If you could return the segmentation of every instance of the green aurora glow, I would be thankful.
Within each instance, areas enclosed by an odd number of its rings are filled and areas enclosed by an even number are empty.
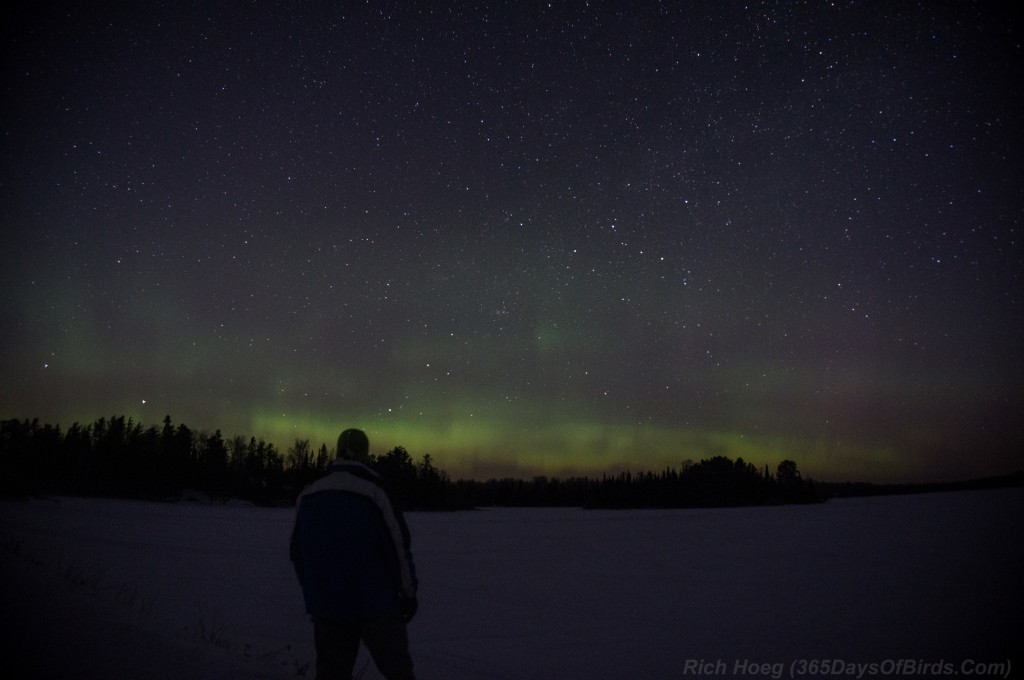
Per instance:
[[[767,466],[793,458],[804,474],[822,480],[931,481],[1006,473],[1024,466],[1024,393],[1021,220],[1024,210],[1018,22],[994,6],[773,5],[754,12],[730,3],[537,7],[512,2],[481,13],[337,4],[321,11],[299,6],[285,18],[264,8],[183,10],[151,4],[98,7],[69,4],[59,12],[25,6],[6,22],[0,218],[0,416],[71,425],[122,414],[155,426],[166,416],[197,430],[268,439],[284,452],[298,438],[331,447],[346,426],[366,429],[376,453],[401,444],[417,459],[427,453],[453,477],[528,476],[656,470],[719,454]]]

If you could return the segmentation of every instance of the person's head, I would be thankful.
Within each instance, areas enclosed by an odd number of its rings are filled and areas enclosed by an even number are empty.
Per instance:
[[[369,444],[367,436],[362,430],[349,428],[343,431],[339,436],[337,448],[337,456],[340,458],[345,458],[363,462],[369,460]]]

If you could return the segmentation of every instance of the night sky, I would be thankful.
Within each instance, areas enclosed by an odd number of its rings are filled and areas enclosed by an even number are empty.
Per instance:
[[[266,438],[285,450],[298,436],[333,447],[341,428],[363,427],[377,454],[401,444],[417,459],[427,453],[452,476],[599,474],[607,470],[654,470],[720,454],[772,467],[793,458],[804,474],[822,480],[931,481],[1009,472],[1024,466],[1021,220],[1024,215],[1020,25],[994,2],[255,3],[26,3],[4,10],[0,295],[0,415],[68,425],[123,414],[149,426],[169,416],[195,429]]]

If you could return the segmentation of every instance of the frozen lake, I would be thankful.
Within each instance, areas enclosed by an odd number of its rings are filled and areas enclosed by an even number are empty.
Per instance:
[[[676,678],[700,670],[720,676],[769,677],[812,668],[795,664],[823,660],[880,665],[907,658],[915,663],[1004,663],[1023,645],[1021,578],[1024,568],[1020,535],[1024,488],[830,501],[822,505],[731,509],[595,511],[572,509],[497,509],[445,514],[408,514],[420,583],[420,612],[409,628],[413,655],[420,678]],[[313,676],[311,630],[287,554],[292,510],[58,498],[0,503],[0,558],[5,665],[25,678],[289,678]],[[379,678],[371,664],[362,677]]]

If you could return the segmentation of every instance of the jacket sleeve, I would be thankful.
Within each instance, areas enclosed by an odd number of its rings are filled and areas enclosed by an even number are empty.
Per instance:
[[[378,486],[379,491],[376,495],[375,501],[385,520],[399,565],[399,589],[403,597],[410,598],[415,598],[418,590],[418,580],[416,576],[415,566],[411,549],[411,536],[403,515],[400,509],[394,502],[389,492]]]
[[[418,581],[411,546],[411,535],[401,510],[392,501],[391,505],[402,538],[400,548],[398,551],[398,558],[405,563],[409,578],[403,582],[403,592],[406,597],[416,597],[418,589]]]
[[[297,532],[297,527],[293,529],[290,542],[290,558],[300,585],[303,585],[303,579],[302,558],[298,543]]]

